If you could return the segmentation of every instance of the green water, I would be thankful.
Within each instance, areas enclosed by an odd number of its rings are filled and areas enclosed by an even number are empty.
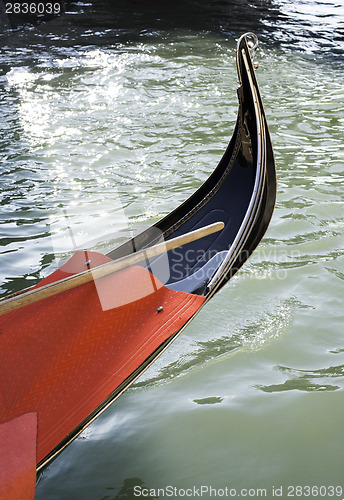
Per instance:
[[[35,499],[104,500],[135,498],[134,487],[153,489],[174,487],[172,499],[190,493],[196,498],[202,486],[243,496],[275,498],[282,489],[282,497],[344,498],[344,432],[344,344],[343,321],[344,235],[343,145],[344,103],[343,67],[334,59],[295,47],[264,36],[256,57],[260,65],[257,72],[276,155],[278,183],[277,205],[268,232],[252,258],[145,374],[76,440],[40,476]],[[21,45],[13,52],[7,39],[2,54],[4,58],[1,101],[4,119],[0,145],[4,160],[1,167],[1,278],[3,294],[27,286],[57,267],[49,226],[66,208],[74,224],[86,221],[90,235],[105,238],[94,247],[102,251],[109,250],[128,226],[134,230],[146,227],[177,206],[205,180],[216,165],[231,136],[237,113],[234,38],[210,31],[199,32],[180,28],[125,42],[104,33],[105,43],[55,44],[47,47],[37,39],[32,47]],[[162,492],[147,491],[145,498],[163,498]],[[214,498],[214,492],[203,490],[203,498]]]

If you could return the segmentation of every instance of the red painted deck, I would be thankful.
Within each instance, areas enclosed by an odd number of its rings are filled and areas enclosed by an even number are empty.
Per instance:
[[[144,268],[134,266],[99,280],[41,301],[0,317],[0,426],[28,414],[37,414],[37,443],[36,458],[37,464],[93,411],[167,339],[181,328],[203,303],[205,297],[169,290]],[[69,276],[85,269],[85,252],[77,252],[67,263],[37,286]],[[87,258],[92,260],[91,267],[108,261],[108,257],[92,252],[87,252]],[[33,428],[29,426],[27,432],[31,435],[23,440],[23,445],[33,437]],[[28,453],[28,460],[32,461],[32,453]],[[6,459],[7,449],[1,456]],[[161,305],[164,310],[156,312]]]

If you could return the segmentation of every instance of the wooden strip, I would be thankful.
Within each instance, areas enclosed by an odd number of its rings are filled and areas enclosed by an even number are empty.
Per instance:
[[[130,266],[134,265],[146,259],[152,258],[178,247],[197,240],[221,230],[225,227],[223,222],[217,222],[156,245],[113,261],[53,283],[23,293],[0,301],[0,316],[25,306],[55,295],[108,275]]]

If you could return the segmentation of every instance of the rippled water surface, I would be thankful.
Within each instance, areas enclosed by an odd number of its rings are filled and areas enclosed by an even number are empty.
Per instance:
[[[60,235],[50,238],[66,213],[71,224],[81,228],[85,242],[97,238],[94,248],[107,252],[129,229],[138,230],[161,218],[197,189],[217,164],[231,136],[236,118],[235,40],[243,31],[254,30],[260,39],[258,76],[276,156],[278,181],[277,204],[269,230],[251,260],[207,306],[156,363],[39,476],[36,500],[134,498],[134,486],[190,488],[206,485],[216,488],[266,489],[266,498],[273,498],[273,488],[283,487],[283,498],[287,498],[288,486],[344,487],[344,391],[343,281],[344,277],[344,201],[343,178],[344,148],[344,18],[342,1],[283,1],[250,3],[186,2],[165,8],[156,3],[104,2],[71,5],[72,12],[52,22],[0,34],[1,178],[1,295],[26,287],[52,271],[71,249],[64,247]]]

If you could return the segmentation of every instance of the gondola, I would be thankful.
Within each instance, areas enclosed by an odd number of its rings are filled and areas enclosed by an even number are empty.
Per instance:
[[[241,36],[237,46],[238,93],[239,109],[233,136],[218,166],[200,188],[180,206],[150,228],[105,255],[88,251],[78,251],[61,267],[28,292],[20,293],[0,301],[0,441],[0,497],[6,500],[21,497],[12,495],[25,490],[25,498],[33,498],[36,474],[45,466],[140,376],[145,369],[169,346],[200,310],[240,268],[252,253],[262,238],[269,224],[274,208],[276,193],[275,163],[266,118],[251,56],[257,45],[255,34]],[[25,305],[20,300],[92,272],[105,265],[122,261],[137,256],[135,265],[126,264],[123,269],[59,292]],[[215,223],[221,223],[221,230],[147,259],[144,253],[157,244],[161,234],[166,243]],[[10,312],[5,307],[14,301],[17,305]],[[168,272],[166,277],[166,254],[168,258]]]

